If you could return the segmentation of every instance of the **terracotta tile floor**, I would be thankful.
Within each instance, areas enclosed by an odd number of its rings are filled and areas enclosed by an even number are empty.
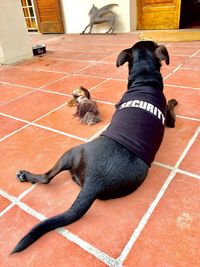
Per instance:
[[[138,40],[138,33],[105,36],[101,35],[90,36],[74,35],[49,35],[31,34],[33,44],[45,43],[48,51],[43,57],[35,58],[10,66],[0,66],[0,149],[1,153],[0,170],[0,265],[6,267],[21,267],[23,262],[24,266],[94,267],[99,266],[158,267],[199,266],[200,244],[200,137],[200,42],[186,43],[166,43],[171,57],[171,65],[162,68],[167,99],[176,98],[179,103],[176,109],[177,121],[175,129],[166,129],[164,140],[144,184],[134,193],[124,198],[107,201],[97,200],[84,217],[75,223],[47,234],[26,250],[18,255],[9,256],[10,252],[20,238],[34,225],[40,220],[62,212],[70,206],[79,192],[78,186],[71,180],[68,172],[61,173],[48,185],[33,185],[26,183],[19,183],[15,178],[15,174],[18,169],[26,169],[37,173],[47,171],[67,149],[95,138],[107,127],[114,111],[114,105],[120,98],[126,89],[127,77],[127,66],[115,68],[116,55],[123,49],[129,47]],[[81,125],[73,116],[75,109],[67,106],[73,89],[82,85],[89,89],[93,98],[97,101],[103,120],[94,126]]]

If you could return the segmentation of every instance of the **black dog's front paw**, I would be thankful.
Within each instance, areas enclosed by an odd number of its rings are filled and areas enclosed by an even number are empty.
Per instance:
[[[172,106],[171,107],[173,106],[174,107],[179,103],[175,100],[177,99],[170,99],[168,102],[168,106]]]
[[[23,182],[27,182],[28,181],[26,177],[25,171],[19,171],[16,173],[16,177],[18,181]]]

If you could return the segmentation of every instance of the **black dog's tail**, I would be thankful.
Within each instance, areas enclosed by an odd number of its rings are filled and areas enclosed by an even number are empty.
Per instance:
[[[29,233],[22,238],[16,246],[11,253],[12,254],[22,251],[33,243],[46,233],[59,227],[62,227],[70,224],[76,221],[82,217],[87,211],[91,206],[97,197],[97,193],[93,190],[90,188],[84,186],[73,204],[70,209],[65,212],[61,214],[45,220],[40,223],[33,228]]]

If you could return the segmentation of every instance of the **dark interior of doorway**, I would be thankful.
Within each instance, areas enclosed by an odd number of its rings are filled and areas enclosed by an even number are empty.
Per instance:
[[[199,28],[200,30],[200,0],[182,0],[181,3],[181,10],[180,23],[180,27],[181,29],[188,28]]]

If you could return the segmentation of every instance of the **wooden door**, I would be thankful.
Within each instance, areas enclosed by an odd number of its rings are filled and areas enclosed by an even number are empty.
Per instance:
[[[179,29],[180,11],[181,4],[181,0],[138,0],[137,3],[137,29]]]
[[[36,13],[39,30],[42,33],[62,33],[64,32],[63,23],[61,15],[59,0],[34,0],[34,4]]]

